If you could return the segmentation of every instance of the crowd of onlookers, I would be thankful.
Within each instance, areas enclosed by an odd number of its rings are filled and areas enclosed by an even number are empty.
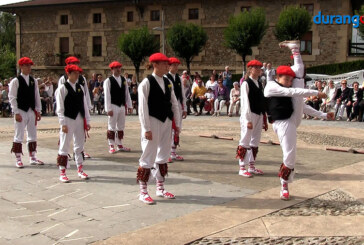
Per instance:
[[[224,71],[220,72],[213,71],[206,82],[203,81],[203,77],[197,72],[190,76],[187,71],[183,71],[180,77],[182,82],[184,94],[186,101],[187,113],[197,116],[203,114],[215,116],[226,115],[230,117],[240,115],[240,86],[244,79],[243,78],[238,81],[233,81],[231,73],[227,65]],[[360,86],[358,82],[354,82],[351,89],[348,86],[346,80],[341,81],[340,86],[336,86],[333,81],[323,81],[317,80],[314,84],[307,87],[323,92],[327,95],[327,99],[320,99],[314,96],[305,99],[305,103],[316,109],[324,112],[335,111],[336,119],[343,120],[345,111],[347,121],[362,121],[363,118],[364,106],[363,94],[364,86]],[[42,115],[55,115],[56,106],[54,93],[58,85],[58,78],[48,77],[43,78],[37,78],[42,106]],[[88,82],[90,97],[93,107],[91,111],[94,114],[107,114],[104,110],[104,99],[103,82],[105,79],[102,74],[92,74],[91,78]],[[0,107],[2,116],[7,117],[12,115],[11,108],[8,97],[9,85],[11,78],[0,81]],[[135,76],[124,72],[124,77],[128,85],[133,107],[138,115],[138,83]],[[274,81],[276,73],[270,62],[263,63],[260,79],[264,87],[267,82]],[[312,118],[303,114],[303,118],[316,120],[319,118]]]

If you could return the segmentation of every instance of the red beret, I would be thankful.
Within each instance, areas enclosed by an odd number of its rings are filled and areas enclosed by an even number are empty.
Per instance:
[[[255,66],[262,67],[263,65],[260,61],[256,60],[252,60],[248,62],[247,67],[250,67]]]
[[[152,62],[160,62],[165,61],[169,62],[169,61],[168,57],[161,53],[155,53],[153,54],[149,57],[149,61]]]
[[[78,66],[73,64],[70,65],[68,65],[65,67],[65,71],[68,73],[70,73],[74,71],[77,71],[81,73],[84,71]]]
[[[71,56],[67,58],[66,57],[65,62],[67,65],[71,63],[75,63],[79,64],[80,62],[81,61],[77,58],[73,56]]]
[[[117,61],[115,61],[109,64],[110,69],[121,67],[122,67],[122,64]]]
[[[170,65],[173,64],[181,64],[180,60],[174,57],[170,57],[169,59],[169,63]]]
[[[291,68],[290,66],[279,66],[276,71],[277,71],[277,75],[287,75],[293,77],[295,77],[296,76],[294,72]]]
[[[18,62],[19,66],[26,65],[34,65],[33,61],[29,58],[27,57],[23,57],[19,59]]]

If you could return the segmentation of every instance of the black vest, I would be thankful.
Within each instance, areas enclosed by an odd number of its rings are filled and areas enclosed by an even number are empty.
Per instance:
[[[120,107],[121,105],[125,105],[125,83],[124,85],[125,80],[122,76],[121,79],[121,88],[118,84],[117,80],[112,76],[109,77],[110,83],[110,89],[111,103]]]
[[[175,75],[176,79],[174,80],[172,75],[169,73],[167,73],[167,77],[173,82],[174,90],[175,95],[178,101],[183,105],[183,104],[182,87],[180,78],[178,74]]]
[[[266,110],[265,107],[265,103],[266,101],[263,92],[263,87],[260,81],[258,81],[259,88],[255,85],[254,81],[249,78],[245,81],[248,83],[249,91],[248,97],[251,111],[252,112],[258,115],[264,114]]]
[[[148,98],[148,101],[149,115],[156,118],[164,123],[168,117],[171,121],[173,118],[172,106],[171,99],[171,88],[167,85],[171,85],[168,79],[164,77],[163,77],[165,88],[165,93],[163,93],[163,91],[156,80],[154,76],[150,75],[147,76],[150,84],[150,90]]]
[[[35,108],[35,81],[33,77],[29,76],[29,87],[23,77],[24,76],[19,75],[17,78],[19,82],[19,85],[17,94],[17,98],[18,108],[26,112],[31,108],[34,112]]]
[[[280,120],[284,120],[290,118],[294,110],[293,109],[293,105],[292,98],[290,97],[269,97],[268,99],[267,97],[268,113],[268,117],[270,122],[272,123],[273,121]],[[281,86],[283,86],[281,84],[277,83]]]
[[[80,73],[77,83],[80,84],[82,86],[86,85],[85,84],[85,82],[83,77]],[[67,74],[64,74],[65,82],[63,83],[66,83],[68,78]]]
[[[86,117],[85,116],[84,103],[84,94],[80,84],[76,83],[76,90],[75,92],[71,85],[67,82],[64,84],[68,92],[65,98],[64,105],[65,109],[64,114],[65,116],[75,120],[77,117],[78,113],[81,113],[82,118]]]

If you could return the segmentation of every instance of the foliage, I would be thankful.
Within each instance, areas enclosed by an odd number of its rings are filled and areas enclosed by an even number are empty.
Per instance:
[[[190,73],[190,64],[195,56],[197,56],[202,50],[206,43],[208,38],[206,33],[204,29],[200,26],[190,23],[187,24],[183,23],[177,23],[170,28],[167,33],[167,42],[177,56],[183,58],[186,62],[188,73]]]
[[[340,63],[323,65],[311,67],[306,68],[306,73],[319,74],[335,75],[360,70],[362,70],[364,66],[364,60],[360,60],[356,61]]]
[[[136,74],[137,82],[139,82],[139,72],[141,63],[145,60],[145,58],[156,52],[158,52],[160,48],[160,44],[155,38],[149,31],[147,27],[140,27],[142,28],[133,29],[126,33],[120,35],[118,42],[120,50],[127,56],[131,59],[136,70]]]
[[[0,48],[0,78],[3,79],[7,78],[12,77],[16,74],[16,56],[14,52],[11,49],[9,45],[7,45],[5,46]]]
[[[290,40],[300,40],[304,34],[310,30],[312,25],[312,17],[305,8],[302,8],[298,6],[289,6],[282,10],[275,28],[274,34],[279,41]]]
[[[243,61],[244,71],[245,69],[245,60],[246,56],[252,54],[252,47],[259,45],[269,25],[266,22],[265,11],[261,8],[255,8],[250,11],[245,11],[235,16],[230,17],[228,27],[224,30],[225,44],[228,48],[233,50],[242,57]]]

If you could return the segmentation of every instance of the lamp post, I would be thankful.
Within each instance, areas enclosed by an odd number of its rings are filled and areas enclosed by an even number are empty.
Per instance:
[[[165,28],[164,12],[163,8],[162,10],[161,17],[162,26],[160,27],[154,27],[153,30],[160,31],[161,31],[162,37],[162,53],[165,54],[165,32],[164,34]]]

